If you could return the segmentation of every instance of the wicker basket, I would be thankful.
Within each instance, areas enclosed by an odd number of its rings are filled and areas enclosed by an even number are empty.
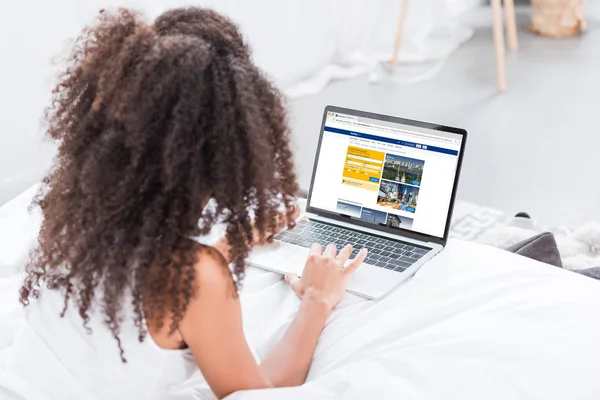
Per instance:
[[[533,12],[531,23],[529,29],[533,32],[545,36],[559,38],[569,37],[577,35],[583,32],[586,27],[584,18],[585,18],[584,0],[532,0]]]

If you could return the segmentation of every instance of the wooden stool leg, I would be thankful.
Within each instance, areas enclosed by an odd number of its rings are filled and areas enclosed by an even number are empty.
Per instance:
[[[506,23],[508,43],[508,48],[512,51],[516,51],[518,47],[517,30],[516,17],[514,5],[514,0],[504,0]]]
[[[400,46],[402,39],[403,31],[409,4],[409,0],[402,0],[402,3],[399,18],[396,37],[393,51],[393,55],[389,65],[393,68],[396,65]]]
[[[502,11],[501,0],[491,0],[493,15],[493,32],[497,67],[498,85],[498,90],[503,93],[506,89],[505,62],[505,54],[504,39],[502,15]]]

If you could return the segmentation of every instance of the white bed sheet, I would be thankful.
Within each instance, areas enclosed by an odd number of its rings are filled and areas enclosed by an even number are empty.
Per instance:
[[[600,394],[600,282],[490,247],[468,242],[450,241],[445,251],[426,265],[409,281],[381,301],[367,301],[348,294],[331,316],[320,339],[306,384],[301,387],[242,392],[231,395],[230,399],[294,399],[373,398],[430,399],[598,399]],[[20,321],[21,311],[16,300],[19,281],[18,267],[22,266],[39,223],[39,215],[29,215],[26,210],[34,188],[0,209],[0,350],[10,344],[14,328]],[[293,317],[299,301],[277,274],[250,268],[242,295],[244,321],[248,338],[258,359],[262,358],[281,335]],[[191,391],[198,397],[204,397],[210,393],[200,377],[180,387],[180,396],[187,399]]]

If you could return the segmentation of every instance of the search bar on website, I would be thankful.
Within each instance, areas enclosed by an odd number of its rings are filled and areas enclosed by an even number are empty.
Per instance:
[[[382,164],[382,161],[380,160],[371,159],[366,157],[358,156],[350,154],[346,157],[349,158],[356,159],[360,160],[367,161],[378,164]]]

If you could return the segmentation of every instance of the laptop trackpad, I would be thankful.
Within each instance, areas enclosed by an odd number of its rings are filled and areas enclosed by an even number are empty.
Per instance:
[[[247,259],[249,263],[259,267],[281,273],[294,273],[301,276],[310,250],[306,248],[282,242],[274,242],[274,243],[257,247],[252,250]],[[402,275],[397,272],[377,267],[371,265],[363,264],[352,275],[348,283],[347,290],[356,294],[370,298],[378,298],[382,296],[403,280]]]
[[[381,297],[400,283],[405,278],[401,273],[367,264],[362,264],[352,275],[347,286],[347,290],[353,293],[369,298],[376,299]]]
[[[251,264],[261,267],[272,269],[279,266],[283,260],[299,250],[303,250],[303,248],[283,242],[276,241],[270,244],[258,246],[253,249],[248,256],[247,261]]]
[[[281,271],[287,273],[294,273],[297,275],[301,276],[305,266],[310,250],[306,248],[295,246],[296,249],[295,252],[283,260],[276,266],[276,270]]]

